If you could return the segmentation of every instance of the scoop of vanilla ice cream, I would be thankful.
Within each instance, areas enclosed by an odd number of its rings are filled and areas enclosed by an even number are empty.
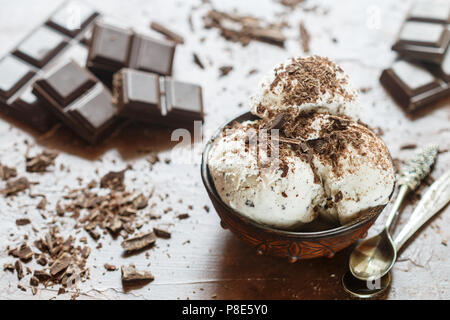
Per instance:
[[[318,209],[324,216],[333,219],[338,219],[341,224],[345,224],[359,217],[363,211],[378,206],[387,204],[394,187],[395,179],[394,169],[390,155],[383,141],[363,125],[332,115],[319,113],[314,115],[315,119],[312,125],[320,124],[324,128],[321,133],[322,137],[332,134],[323,140],[327,144],[316,147],[313,158],[313,164],[317,174],[321,177],[325,199]],[[346,121],[344,130],[336,129],[335,121],[341,124]],[[317,132],[310,134],[310,139],[317,139]],[[321,150],[326,148],[332,149],[325,152]]]
[[[315,183],[314,174],[309,164],[293,154],[284,156],[283,160],[288,166],[282,170],[279,165],[278,159],[268,159],[266,148],[260,148],[257,154],[254,149],[246,147],[247,131],[254,122],[244,122],[242,127],[231,129],[216,139],[209,154],[208,165],[216,189],[222,200],[235,210],[255,221],[264,224],[280,228],[289,229],[312,221],[319,213],[313,209],[323,198],[323,189],[320,183]]]
[[[316,112],[302,115],[284,124],[280,131],[280,137],[286,137],[285,142],[280,142],[278,158],[269,158],[264,149],[259,148],[259,153],[251,152],[246,141],[249,129],[256,127],[264,120],[251,121],[230,129],[216,139],[209,154],[208,165],[217,191],[224,202],[237,211],[257,222],[284,229],[292,229],[315,219],[319,213],[327,219],[344,224],[352,221],[360,216],[364,211],[387,203],[394,186],[394,171],[388,150],[381,139],[364,126],[346,117]],[[302,143],[291,143],[296,139]],[[281,164],[285,165],[284,171]]]
[[[296,116],[301,112],[316,111],[322,111],[337,115],[345,115],[355,120],[359,119],[359,111],[360,107],[357,90],[351,84],[349,78],[341,68],[327,58],[317,56],[292,58],[278,65],[268,74],[263,78],[256,91],[250,98],[250,107],[252,113],[263,118],[270,118],[283,112]]]

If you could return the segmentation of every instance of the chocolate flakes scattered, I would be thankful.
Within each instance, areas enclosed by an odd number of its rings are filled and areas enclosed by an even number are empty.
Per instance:
[[[125,190],[124,181],[125,173],[127,169],[117,172],[110,172],[106,174],[101,178],[101,182],[100,184],[101,188],[108,188],[112,190],[121,191]]]
[[[249,16],[241,16],[234,13],[227,13],[215,10],[210,10],[203,18],[205,28],[216,28],[220,30],[221,36],[230,41],[234,42],[238,42],[245,46],[249,44],[251,40],[256,40],[265,42],[283,47],[287,37],[283,36],[282,28],[286,25],[282,24],[272,24],[266,23],[259,19]]]

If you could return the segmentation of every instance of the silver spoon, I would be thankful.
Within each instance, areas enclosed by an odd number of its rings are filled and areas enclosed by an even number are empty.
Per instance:
[[[355,296],[362,298],[368,298],[376,296],[380,294],[388,288],[391,278],[389,272],[395,262],[397,253],[411,236],[433,216],[443,208],[450,200],[450,169],[443,176],[433,183],[423,196],[414,210],[409,220],[394,240],[393,247],[394,253],[386,256],[393,256],[395,260],[389,261],[384,261],[377,265],[388,265],[387,270],[382,277],[378,278],[374,277],[365,281],[355,278],[350,272],[346,272],[342,279],[342,283],[346,291]]]
[[[387,273],[396,259],[396,253],[390,233],[390,229],[392,224],[399,212],[399,208],[407,193],[415,189],[420,185],[421,181],[429,172],[436,159],[438,151],[438,146],[434,145],[424,148],[405,164],[400,171],[398,182],[399,186],[399,191],[390,213],[385,223],[385,227],[381,233],[358,244],[350,255],[349,264],[350,271],[357,279],[366,281],[370,279],[379,279]]]

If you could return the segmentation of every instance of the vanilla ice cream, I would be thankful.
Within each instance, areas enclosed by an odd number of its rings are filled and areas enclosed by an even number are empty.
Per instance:
[[[302,112],[314,110],[327,112],[337,115],[345,115],[356,120],[359,118],[359,105],[358,92],[351,84],[349,78],[341,68],[327,58],[317,56],[292,58],[274,68],[266,75],[258,86],[256,91],[250,99],[250,108],[252,113],[263,118],[270,118],[281,112],[287,112],[292,115],[297,115]]]
[[[394,187],[394,170],[390,155],[383,141],[369,129],[358,122],[359,103],[356,90],[352,88],[347,77],[340,68],[326,58],[311,57],[292,59],[276,68],[273,73],[264,79],[256,95],[252,97],[251,110],[262,119],[228,126],[215,140],[208,156],[208,167],[219,195],[227,205],[256,222],[283,229],[292,229],[312,221],[320,215],[326,219],[345,224],[355,220],[370,209],[387,204]],[[275,127],[272,122],[281,116],[282,120]]]

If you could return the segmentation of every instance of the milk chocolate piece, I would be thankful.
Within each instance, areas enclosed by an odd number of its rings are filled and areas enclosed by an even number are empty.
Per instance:
[[[61,7],[47,20],[46,24],[50,26],[64,34],[70,37],[75,37],[100,14],[93,9],[93,8],[81,2],[74,1],[67,2]]]
[[[134,265],[131,265],[127,266],[121,266],[121,277],[123,282],[141,282],[139,281],[148,282],[154,280],[154,277],[150,271],[145,271],[137,270],[135,266]]]
[[[419,108],[446,96],[450,95],[450,90],[449,83],[437,77],[422,65],[402,60],[398,60],[388,69],[384,70],[380,78],[381,83],[397,102],[400,106],[404,107],[407,111],[414,111]]]
[[[23,42],[19,46],[13,53],[15,55],[21,58],[27,62],[39,68],[43,67],[61,51],[67,44],[67,42],[63,36],[50,28],[43,26],[33,33]]]
[[[33,86],[33,93],[43,102],[49,107],[49,109],[77,134],[90,143],[96,143],[106,132],[110,132],[116,122],[115,113],[115,108],[111,103],[111,96],[108,90],[90,73],[72,61],[57,67],[45,77],[37,80]]]
[[[140,121],[161,125],[173,127],[184,126],[192,126],[194,120],[203,121],[203,111],[202,90],[200,86],[175,80],[169,77],[163,78],[156,74],[128,69],[123,69],[114,76],[114,99],[118,107],[121,116]]]
[[[135,237],[124,240],[121,244],[122,248],[126,251],[133,251],[140,250],[154,244],[156,240],[156,236],[154,232],[147,232],[149,233],[145,233],[138,235]]]

